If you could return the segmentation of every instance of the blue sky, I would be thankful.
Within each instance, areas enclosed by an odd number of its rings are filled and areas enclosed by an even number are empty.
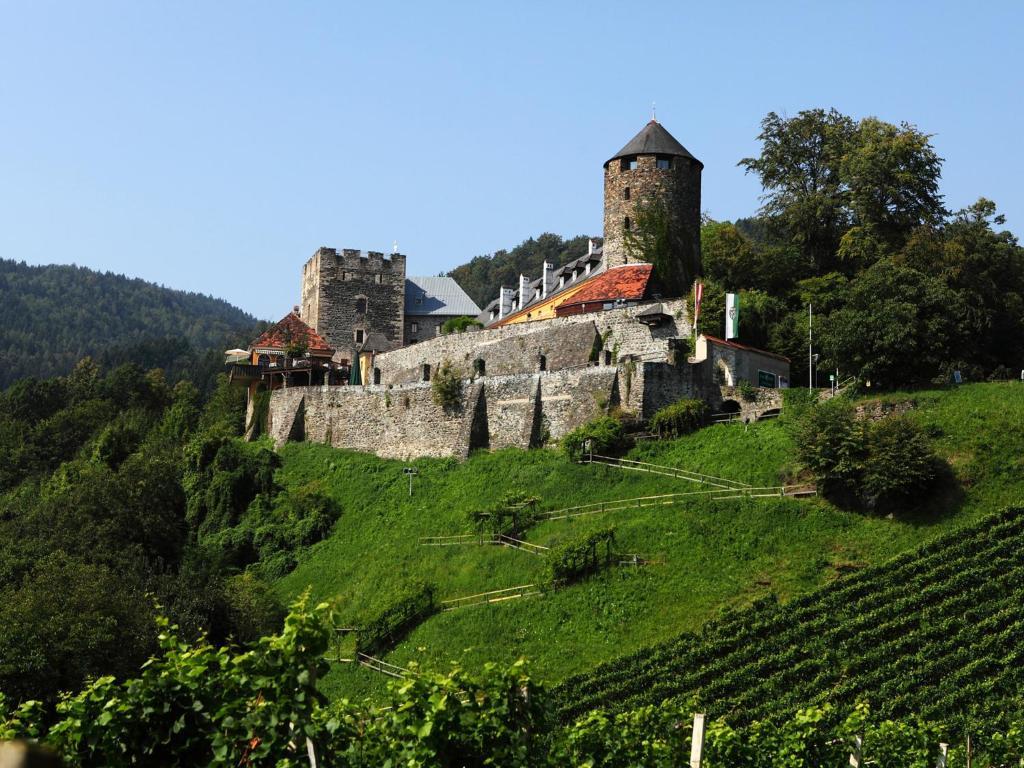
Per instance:
[[[580,2],[368,3],[314,2],[56,2],[0,0],[0,256],[35,263],[77,263],[222,297],[265,319],[281,317],[298,299],[300,266],[319,245],[390,251],[394,240],[409,257],[409,274],[433,274],[540,233],[601,234],[602,164],[645,124],[656,101],[658,119],[704,164],[703,208],[717,219],[750,215],[758,206],[759,185],[735,164],[758,150],[759,122],[768,111],[790,114],[817,106],[919,125],[945,159],[942,188],[950,207],[962,207],[982,195],[996,200],[1014,232],[1024,232],[1024,53],[1024,2],[900,2]]]

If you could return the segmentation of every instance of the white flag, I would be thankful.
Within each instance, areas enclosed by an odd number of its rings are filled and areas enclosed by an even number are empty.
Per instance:
[[[739,336],[738,330],[739,326],[739,299],[738,294],[732,293],[727,293],[726,298],[726,339],[733,339]]]

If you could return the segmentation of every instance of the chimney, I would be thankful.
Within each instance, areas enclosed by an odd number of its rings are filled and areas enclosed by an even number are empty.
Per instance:
[[[529,281],[527,277],[521,274],[519,277],[519,295],[518,308],[522,309],[530,299],[527,295],[529,288]]]
[[[300,306],[298,305],[293,305],[293,311],[296,315],[301,317],[301,313]]]
[[[541,293],[542,298],[546,298],[553,289],[554,287],[554,266],[552,263],[545,261],[543,265],[542,290]]]
[[[594,240],[592,239],[588,239],[588,256],[592,255],[594,251]]]
[[[498,318],[501,319],[512,312],[512,301],[514,290],[511,288],[502,287],[499,292],[498,311]]]

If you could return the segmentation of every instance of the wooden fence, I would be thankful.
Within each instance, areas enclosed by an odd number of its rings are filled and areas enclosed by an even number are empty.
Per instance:
[[[534,584],[529,584],[497,590],[441,601],[442,611],[449,611],[472,606],[498,603],[542,594],[540,587]]]
[[[705,474],[694,472],[679,468],[614,457],[610,457],[594,454],[586,454],[580,463],[602,464],[628,470],[662,475],[719,488],[750,488],[749,484]]]

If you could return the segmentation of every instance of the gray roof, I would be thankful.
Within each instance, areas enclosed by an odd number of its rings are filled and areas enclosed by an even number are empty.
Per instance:
[[[684,147],[658,122],[652,120],[617,153],[605,163],[605,167],[613,160],[624,157],[655,154],[684,157],[696,160],[694,156]]]
[[[480,313],[480,309],[452,277],[407,277],[405,281],[405,297],[404,310],[406,315],[431,316],[475,316]]]

